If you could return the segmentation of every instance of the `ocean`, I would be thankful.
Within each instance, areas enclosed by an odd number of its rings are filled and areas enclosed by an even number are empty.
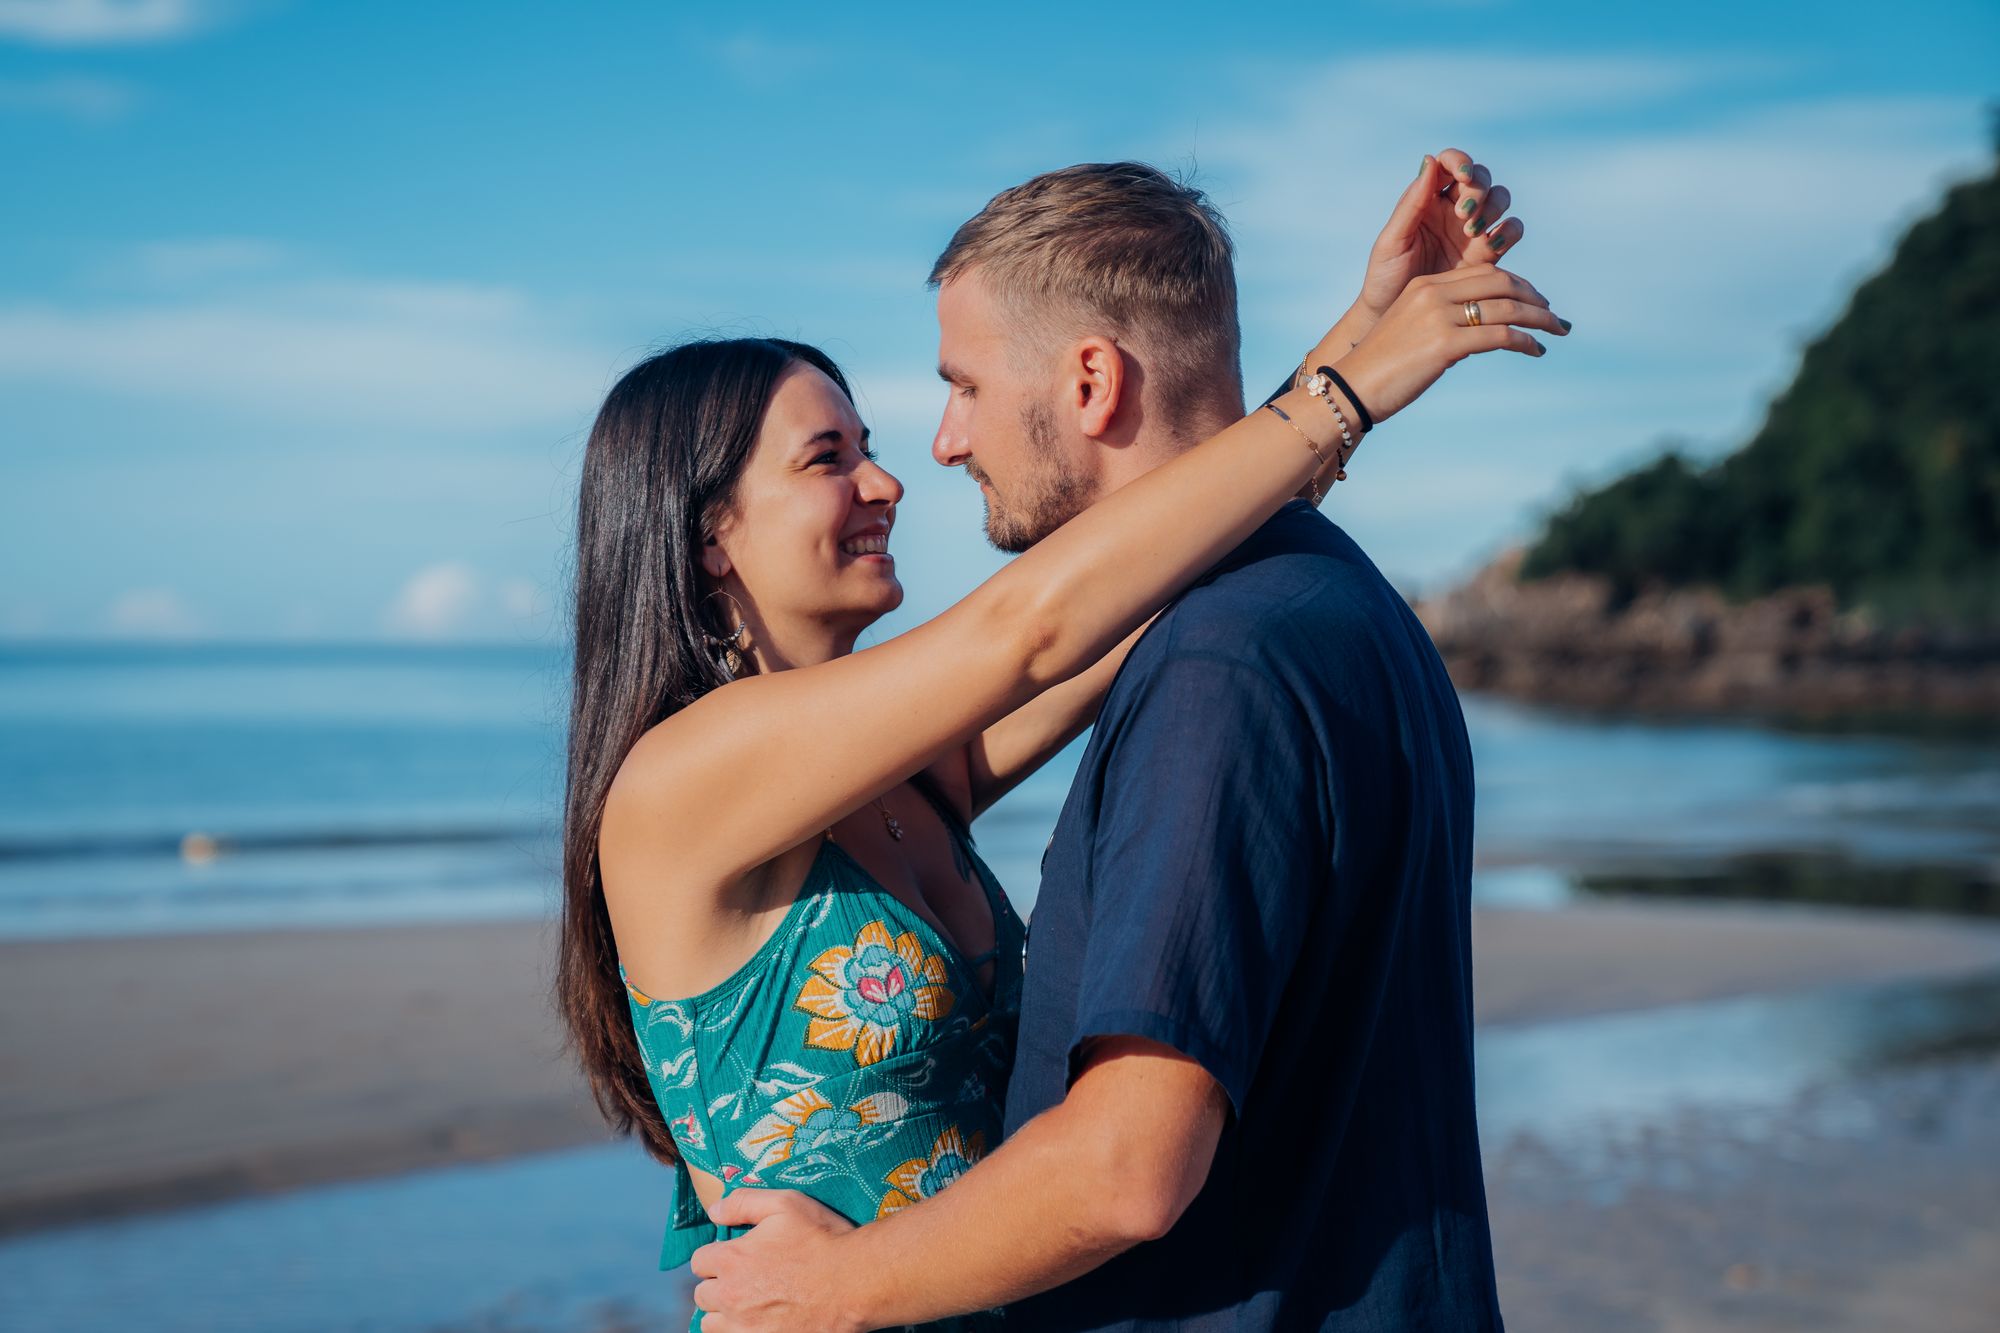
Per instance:
[[[557,647],[109,645],[0,646],[0,937],[21,938],[543,916],[556,905],[567,661]],[[1817,734],[1744,723],[1609,722],[1467,697],[1478,782],[1478,896],[1488,901],[1552,906],[1582,891],[1730,892],[1732,885],[1761,896],[1888,895],[1880,904],[1992,910],[2000,867],[2000,747],[1988,736]],[[1080,740],[981,819],[974,830],[983,852],[1023,912],[1032,909],[1040,858],[1083,744]]]

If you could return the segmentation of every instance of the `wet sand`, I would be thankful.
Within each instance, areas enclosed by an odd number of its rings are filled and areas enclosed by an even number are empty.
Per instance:
[[[0,1232],[606,1139],[607,1133],[564,1054],[548,991],[554,928],[546,923],[500,923],[0,943]],[[1726,906],[1588,905],[1558,912],[1487,909],[1475,914],[1478,1013],[1482,1024],[1512,1024],[1839,983],[1943,975],[2000,967],[2000,929],[1988,923]]]
[[[2000,1062],[1989,1054],[1876,1072],[1809,1090],[1772,1117],[1745,1117],[1721,1108],[1681,1112],[1640,1132],[1568,1133],[1559,1145],[1523,1135],[1486,1157],[1487,1181],[1503,1310],[1513,1328],[1600,1333],[1884,1333],[1988,1333],[2000,1324]]]

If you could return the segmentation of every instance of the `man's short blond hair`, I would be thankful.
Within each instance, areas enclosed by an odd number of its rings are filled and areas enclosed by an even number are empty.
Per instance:
[[[936,287],[976,268],[986,286],[1022,323],[1021,338],[1041,342],[1098,332],[1115,338],[1144,365],[1155,402],[1170,427],[1179,427],[1202,401],[1227,395],[1230,415],[1241,412],[1240,336],[1232,243],[1224,220],[1201,191],[1143,162],[1081,164],[1045,173],[996,195],[978,214],[960,226],[930,272],[929,284]]]

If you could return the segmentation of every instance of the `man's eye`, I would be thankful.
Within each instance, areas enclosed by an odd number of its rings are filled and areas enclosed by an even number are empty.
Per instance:
[[[838,451],[830,450],[812,460],[814,465],[822,463],[837,463],[839,459]]]
[[[958,391],[961,397],[969,398],[973,396],[974,390],[972,386],[967,385],[959,387]]]

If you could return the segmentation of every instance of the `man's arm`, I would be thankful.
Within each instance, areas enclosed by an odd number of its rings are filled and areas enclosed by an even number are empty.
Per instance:
[[[1222,1088],[1199,1064],[1162,1043],[1122,1036],[1095,1039],[1086,1045],[1080,1070],[1064,1101],[1033,1119],[950,1188],[877,1222],[855,1229],[825,1209],[806,1214],[775,1191],[737,1190],[709,1213],[718,1224],[755,1227],[740,1239],[703,1247],[693,1257],[698,1306],[723,1312],[704,1326],[727,1333],[772,1329],[864,1330],[926,1321],[996,1306],[1057,1286],[1170,1229],[1203,1186],[1229,1106]]]
[[[696,1303],[723,1316],[709,1331],[863,1329],[978,1310],[1058,1285],[1170,1229],[1207,1177],[1227,1110],[1241,1114],[1314,905],[1327,891],[1327,828],[1316,746],[1292,696],[1263,669],[1231,657],[1165,647],[1166,656],[1146,664],[1107,756],[1092,843],[1091,925],[1084,939],[1065,1096],[939,1194],[858,1230],[798,1196],[739,1189],[709,1213],[719,1223],[754,1226],[751,1234],[695,1252]],[[1248,624],[1231,629],[1232,638],[1260,632]]]

